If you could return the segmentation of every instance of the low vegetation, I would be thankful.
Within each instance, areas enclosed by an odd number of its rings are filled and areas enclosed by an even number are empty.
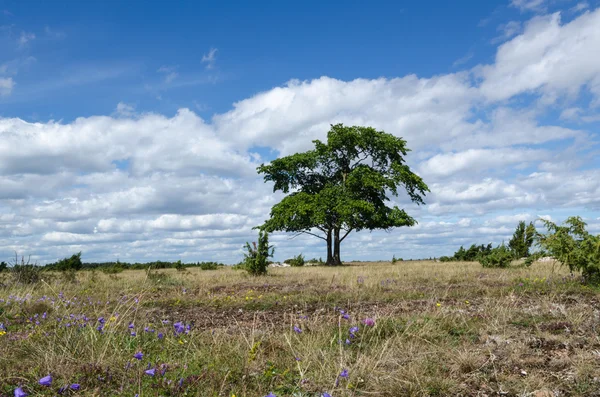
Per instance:
[[[183,273],[174,269],[126,270],[114,275],[95,271],[77,272],[75,280],[67,281],[57,272],[44,272],[42,279],[32,284],[15,283],[9,273],[3,273],[0,292],[0,396],[13,396],[17,389],[32,396],[77,395],[112,396],[267,396],[357,396],[361,395],[402,396],[560,395],[589,396],[599,390],[598,290],[548,261],[525,267],[502,269],[483,268],[475,262],[398,261],[394,263],[358,263],[341,267],[318,266],[270,269],[268,275],[256,277],[227,267],[208,272],[194,266]]]

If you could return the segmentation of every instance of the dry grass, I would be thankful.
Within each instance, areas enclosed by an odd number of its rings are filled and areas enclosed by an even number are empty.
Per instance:
[[[15,386],[22,385],[32,395],[55,395],[58,388],[71,383],[81,383],[79,395],[118,396],[264,396],[273,391],[278,396],[319,396],[325,391],[334,396],[587,396],[600,395],[600,356],[598,290],[583,285],[550,263],[538,263],[530,268],[484,269],[477,263],[440,263],[424,261],[389,263],[353,263],[341,268],[312,267],[272,269],[268,276],[255,278],[231,269],[208,271],[193,269],[183,272],[164,270],[149,276],[145,271],[126,271],[115,276],[81,271],[75,283],[62,281],[60,275],[45,275],[46,280],[34,286],[11,285],[7,280],[0,290],[0,322],[7,326],[6,334],[0,336],[0,395],[12,395]],[[173,323],[179,321],[190,324],[190,332],[175,335]],[[49,389],[36,384],[38,379],[51,373],[55,380]],[[143,374],[149,364],[158,369],[154,377]],[[107,319],[102,334],[97,329],[99,316]],[[374,318],[375,326],[363,325],[364,318]],[[141,362],[132,357],[136,351],[145,353]],[[349,328],[359,326],[352,339]],[[338,376],[346,368],[348,379]],[[350,316],[344,320],[340,309]],[[147,326],[156,332],[143,332]]]

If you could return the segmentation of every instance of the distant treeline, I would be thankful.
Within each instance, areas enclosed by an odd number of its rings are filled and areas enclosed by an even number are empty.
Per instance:
[[[81,262],[81,252],[73,255],[69,258],[65,258],[53,263],[47,263],[43,269],[60,271],[69,270],[106,270],[108,269],[117,271],[131,269],[131,270],[140,269],[164,269],[173,268],[181,270],[187,268],[194,267],[198,267],[204,270],[213,270],[223,266],[225,264],[211,261],[184,263],[180,260],[172,262],[168,261],[155,261],[142,263],[138,262],[133,263],[117,261],[99,262]]]
[[[480,245],[472,244],[467,250],[462,246],[455,252],[453,256],[443,256],[438,259],[442,262],[461,261],[478,261],[481,257],[489,255],[492,251],[493,248],[491,243],[487,245]]]

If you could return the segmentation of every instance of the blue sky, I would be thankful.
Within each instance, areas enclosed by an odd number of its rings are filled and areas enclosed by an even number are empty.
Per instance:
[[[82,250],[88,260],[216,259],[231,263],[240,259],[242,243],[253,238],[252,227],[261,222],[279,198],[254,173],[258,163],[309,148],[312,139],[324,139],[330,123],[371,125],[407,139],[411,152],[408,161],[433,189],[424,208],[410,207],[420,226],[391,233],[358,233],[346,241],[345,260],[437,256],[452,253],[459,244],[500,242],[510,236],[517,221],[545,216],[559,221],[570,215],[584,215],[592,230],[600,230],[600,165],[598,149],[600,118],[600,13],[599,1],[543,0],[384,2],[180,2],[106,1],[29,2],[0,0],[0,256],[12,256],[14,250],[33,255],[43,263]],[[279,259],[302,252],[309,256],[325,256],[319,240],[274,235]]]
[[[63,3],[3,1],[0,6],[5,11],[0,17],[4,30],[0,45],[3,60],[18,63],[18,88],[12,96],[2,100],[2,114],[32,120],[60,119],[68,121],[78,117],[110,113],[119,101],[136,104],[138,110],[174,114],[179,107],[188,107],[207,117],[214,113],[227,111],[233,102],[294,79],[302,80],[325,76],[341,79],[391,77],[412,74],[427,76],[451,72],[478,63],[491,61],[496,49],[490,42],[501,35],[497,25],[507,19],[524,20],[531,16],[501,1],[465,1],[460,6],[444,1],[415,2],[319,1],[293,2],[178,2],[170,4],[144,1],[115,2],[69,1]],[[212,48],[217,49],[214,63],[201,62]],[[24,44],[19,39],[24,35],[36,35]],[[164,81],[171,72],[177,75],[169,82]]]

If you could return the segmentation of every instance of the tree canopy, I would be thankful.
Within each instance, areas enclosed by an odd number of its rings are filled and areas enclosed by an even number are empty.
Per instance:
[[[396,206],[388,207],[389,195],[398,196],[402,187],[413,203],[424,204],[423,198],[429,189],[420,177],[411,171],[404,158],[409,151],[403,139],[370,127],[337,125],[331,125],[326,144],[318,140],[313,141],[315,149],[276,159],[269,164],[258,166],[258,172],[264,175],[264,182],[274,182],[274,190],[288,194],[282,201],[273,206],[269,218],[260,228],[268,232],[282,231],[308,234],[327,241],[327,265],[341,265],[340,244],[352,231],[382,229],[386,230],[396,227],[416,225],[416,220]]]

